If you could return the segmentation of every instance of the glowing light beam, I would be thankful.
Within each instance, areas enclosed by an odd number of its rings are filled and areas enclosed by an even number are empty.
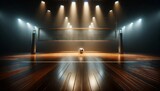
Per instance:
[[[74,0],[71,4],[69,12],[69,16],[70,22],[74,25],[72,26],[77,26],[78,24],[78,20],[77,9],[76,2]]]
[[[86,2],[84,2],[83,9],[82,21],[82,25],[83,27],[87,27],[87,24],[88,26],[91,20],[91,17],[89,4],[86,0]]]

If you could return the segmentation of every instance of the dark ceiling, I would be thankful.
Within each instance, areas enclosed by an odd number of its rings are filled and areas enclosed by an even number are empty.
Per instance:
[[[9,15],[18,16],[22,16],[31,20],[35,22],[39,25],[44,25],[41,22],[36,20],[35,16],[38,9],[39,5],[41,1],[42,0],[1,0],[0,7],[0,11],[8,13]],[[119,21],[123,23],[130,19],[134,17],[137,17],[150,14],[160,9],[160,1],[158,0],[119,0],[120,3],[123,10],[123,18]],[[44,0],[46,3],[47,9],[50,9],[52,12],[52,17],[55,17],[59,8],[59,7],[61,4],[64,5],[66,10],[68,10],[70,6],[70,4],[72,0]],[[91,9],[95,9],[94,8],[96,4],[100,5],[104,15],[107,19],[108,10],[113,9],[114,2],[117,0],[89,0],[88,1],[90,4]],[[81,9],[83,4],[82,3],[87,0],[74,0],[77,2],[78,6],[78,12],[82,12],[80,11]],[[93,11],[95,10],[91,10]],[[67,13],[66,14],[67,16]]]

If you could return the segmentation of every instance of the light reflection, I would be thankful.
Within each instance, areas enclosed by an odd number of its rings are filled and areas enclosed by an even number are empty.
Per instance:
[[[36,55],[37,54],[33,54],[32,56],[31,54],[31,61],[33,61],[33,66],[36,62],[36,58],[37,60]]]
[[[93,74],[90,74],[89,76],[89,80],[92,91],[93,91],[97,90],[98,86],[96,79]]]
[[[118,54],[118,63],[120,64],[122,60],[121,59],[121,54]]]
[[[67,56],[69,57],[64,57],[60,60],[59,64],[59,68],[57,72],[57,75],[61,85],[62,84],[66,81],[68,82],[66,82],[67,84],[67,88],[65,89],[69,90],[73,90],[76,79],[80,79],[81,77],[82,76],[76,76],[77,72],[77,68],[78,67],[83,67],[81,66],[77,66],[80,65],[81,64],[76,64],[69,61],[74,61],[76,60],[75,57]],[[103,81],[102,77],[103,79],[104,77],[104,71],[103,64],[101,62],[99,63],[87,63],[87,67],[86,71],[88,71],[88,74],[84,75],[86,76],[88,80],[92,90],[100,90],[99,85],[101,85]],[[102,59],[97,57],[87,57],[86,60],[87,61],[102,61]],[[69,64],[67,63],[61,63],[64,61],[70,62]],[[79,57],[83,57],[83,55],[79,55]],[[83,71],[82,74],[80,71],[80,75],[83,75]],[[80,68],[78,68],[78,69],[82,69]],[[80,77],[80,78],[76,78],[79,77]],[[81,84],[80,82],[79,84]]]
[[[72,74],[69,80],[69,87],[70,91],[73,89],[75,81],[75,76],[76,75]]]
[[[60,79],[64,79],[63,74],[64,74],[66,69],[67,69],[69,65],[67,64],[61,63],[64,61],[66,61],[66,57],[65,57],[61,59],[59,64],[58,73],[57,71],[58,79],[62,78]]]
[[[87,61],[95,61],[99,63],[88,63],[88,69],[89,75],[88,73],[90,85],[92,90],[95,91],[100,90],[99,85],[101,85],[103,81],[104,76],[105,76],[103,64],[101,63],[102,59],[98,57],[87,57],[87,59],[86,57]]]
[[[79,58],[78,56],[79,60],[79,61],[83,61],[84,59],[84,55],[83,54],[79,54]],[[79,51],[79,50],[78,49],[78,51]]]

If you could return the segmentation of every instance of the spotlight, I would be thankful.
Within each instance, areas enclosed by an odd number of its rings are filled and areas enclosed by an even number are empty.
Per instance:
[[[137,28],[141,28],[142,26],[142,19],[140,17],[140,20],[139,18],[135,24],[136,29]]]
[[[22,28],[24,28],[25,25],[23,21],[19,18],[16,20],[18,21],[18,25]]]
[[[30,30],[33,29],[32,25],[30,23],[26,23],[28,27]]]
[[[68,20],[68,17],[65,17],[66,20]]]
[[[20,18],[16,19],[20,22],[22,22],[22,20]]]
[[[134,23],[130,23],[130,26],[134,25],[132,24]]]
[[[118,4],[119,2],[120,1],[116,1],[115,4]]]
[[[124,26],[123,25],[122,30],[125,30],[126,27]]]
[[[130,23],[128,27],[129,30],[131,30],[133,26],[133,23]]]
[[[93,20],[95,20],[95,17],[92,17]]]
[[[30,26],[30,23],[25,23],[29,26]]]
[[[68,29],[70,27],[70,23],[68,23],[67,26]]]
[[[49,13],[52,11],[48,10],[46,11]]]
[[[34,26],[35,30],[38,30],[38,27],[36,26]]]
[[[40,2],[43,4],[45,4],[45,2],[43,1]]]
[[[96,8],[99,8],[99,5],[96,5]]]
[[[72,28],[72,25],[70,25],[70,28]]]
[[[84,5],[87,5],[89,3],[86,1],[85,0]]]
[[[64,5],[59,6],[62,8],[64,8]]]
[[[122,30],[119,30],[120,33],[122,33]]]
[[[94,25],[92,21],[91,23],[91,27],[94,27]]]
[[[77,3],[73,1],[72,0],[72,5],[75,5]]]
[[[112,10],[108,11],[111,13],[114,11]]]
[[[143,19],[139,19],[138,22],[141,22],[142,20]]]

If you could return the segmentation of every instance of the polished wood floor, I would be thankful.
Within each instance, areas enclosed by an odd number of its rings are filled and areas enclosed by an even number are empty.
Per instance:
[[[96,53],[90,53],[82,55],[75,53],[55,53],[51,54],[43,54],[31,55],[27,54],[23,55],[17,55],[2,57],[0,61],[0,91],[108,91],[124,91],[122,90],[129,91],[151,91],[160,90],[160,64],[159,57],[150,56],[142,55],[128,54],[120,55],[116,54]]]

